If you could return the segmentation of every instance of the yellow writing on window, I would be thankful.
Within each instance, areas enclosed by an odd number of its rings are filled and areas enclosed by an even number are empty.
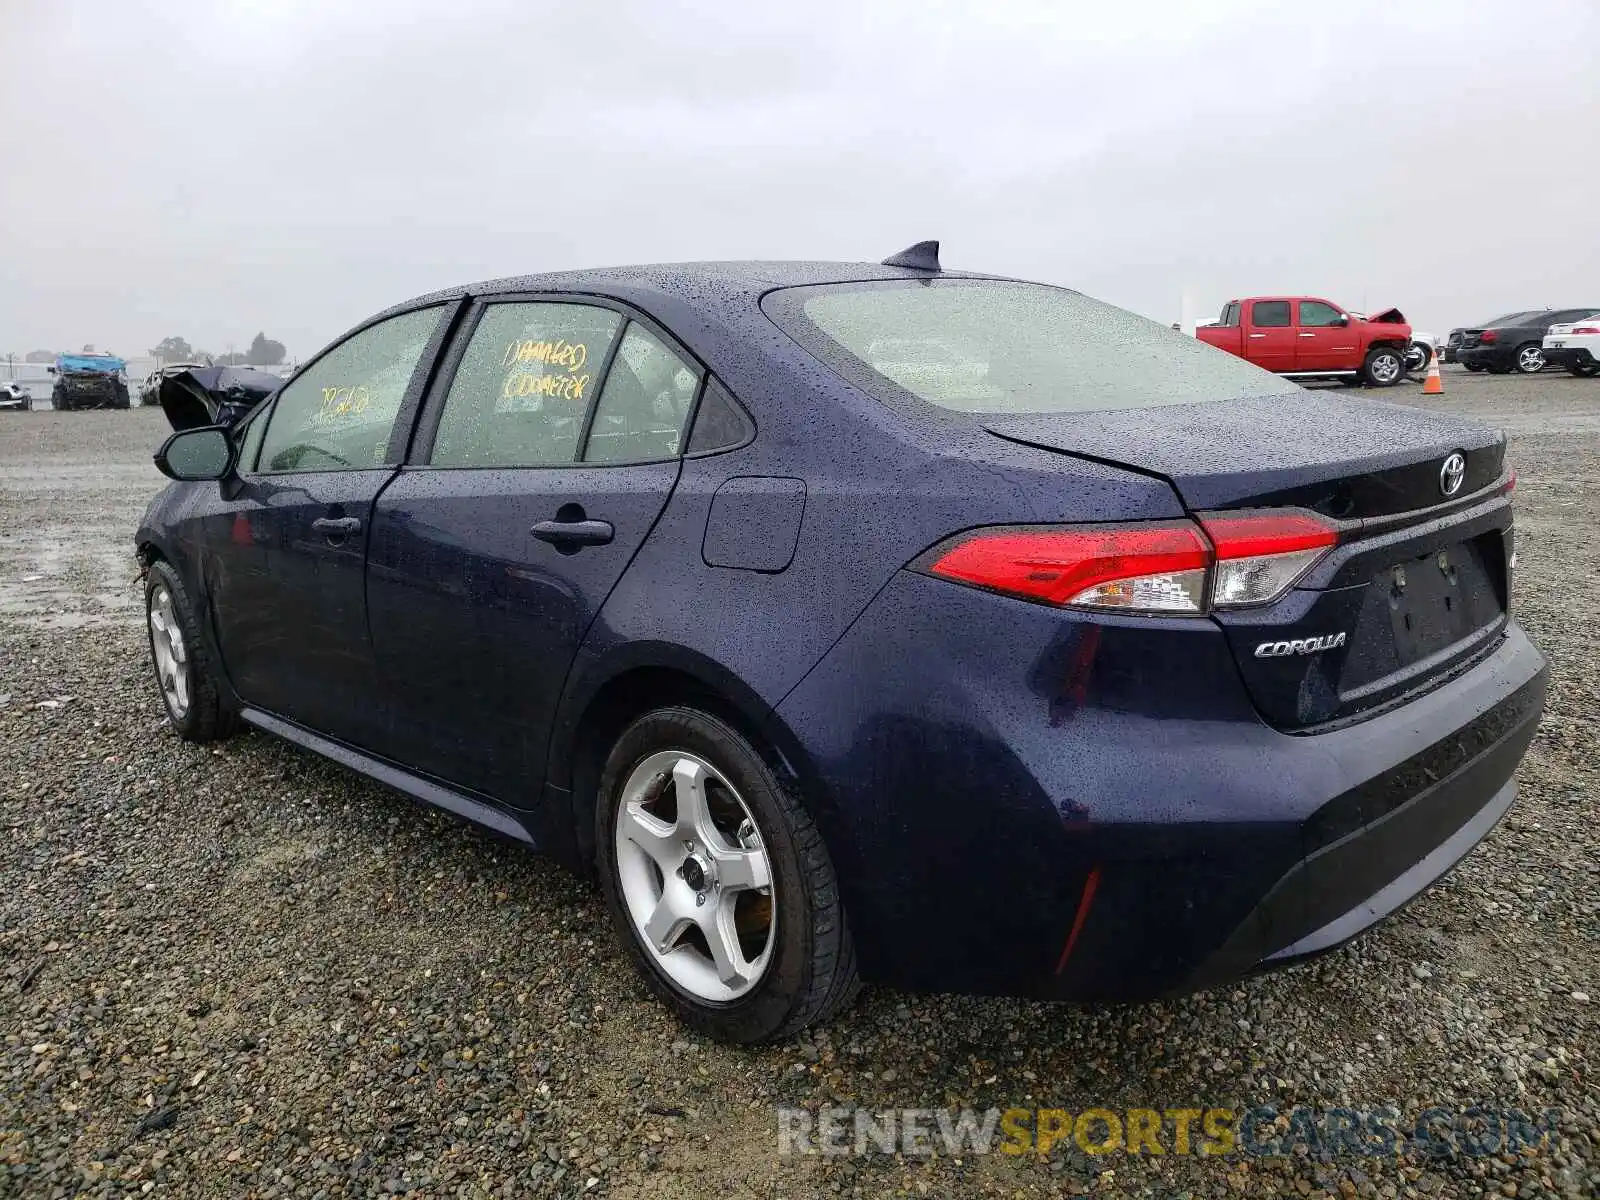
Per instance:
[[[551,375],[519,370],[514,370],[507,375],[503,383],[501,396],[505,398],[542,397],[559,398],[565,400],[582,400],[590,378],[589,374],[577,375]]]
[[[323,387],[319,417],[332,418],[363,413],[370,405],[370,393],[365,384],[353,387]]]
[[[507,346],[502,358],[502,367],[523,366],[534,364],[560,367],[574,373],[582,369],[587,360],[587,343],[571,343],[561,339],[541,341],[530,339],[512,340]]]

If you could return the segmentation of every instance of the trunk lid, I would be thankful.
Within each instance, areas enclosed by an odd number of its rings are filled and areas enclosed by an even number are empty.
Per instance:
[[[981,417],[985,428],[999,437],[1141,471],[1167,480],[1191,511],[1292,506],[1313,510],[1340,523],[1341,541],[1280,599],[1263,607],[1215,611],[1248,691],[1264,719],[1279,728],[1297,733],[1360,717],[1438,684],[1496,643],[1505,628],[1512,543],[1510,502],[1503,485],[1505,436],[1485,425],[1427,411],[1315,391],[1280,398],[1104,412]],[[1447,493],[1446,461],[1459,452],[1466,461],[1460,484]]]
[[[1192,511],[1235,507],[1296,505],[1342,520],[1358,520],[1433,507],[1444,500],[1439,479],[1445,458],[1457,450],[1466,456],[1466,475],[1453,495],[1466,496],[1491,484],[1502,474],[1505,436],[1489,426],[1445,414],[1361,399],[1346,392],[1305,391],[1278,397],[1114,411],[981,416],[985,429],[1006,439],[1131,468],[1167,480]]]

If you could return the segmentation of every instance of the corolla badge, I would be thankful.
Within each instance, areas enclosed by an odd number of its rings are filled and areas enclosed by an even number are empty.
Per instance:
[[[1254,656],[1260,658],[1308,655],[1343,646],[1346,642],[1348,636],[1344,631],[1333,634],[1321,635],[1308,638],[1262,642],[1254,649]]]
[[[1446,498],[1455,495],[1461,488],[1464,478],[1466,467],[1465,455],[1458,451],[1447,456],[1441,466],[1439,480],[1441,492]]]

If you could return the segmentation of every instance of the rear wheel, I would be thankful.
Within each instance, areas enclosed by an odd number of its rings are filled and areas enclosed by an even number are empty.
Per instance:
[[[854,954],[830,857],[807,811],[747,740],[716,716],[681,706],[652,711],[628,726],[607,758],[598,790],[596,841],[601,882],[618,936],[649,987],[688,1026],[723,1041],[750,1043],[786,1036],[841,1009],[858,988]]]
[[[1478,363],[1466,363],[1463,364],[1468,372],[1475,373],[1483,371],[1484,369],[1483,365]]]
[[[1536,374],[1543,370],[1545,365],[1542,348],[1538,343],[1527,343],[1517,348],[1515,359],[1515,368],[1519,373],[1528,374]]]
[[[1367,385],[1375,387],[1388,387],[1398,383],[1403,376],[1405,369],[1404,357],[1402,352],[1393,347],[1381,346],[1372,349],[1366,357],[1362,370],[1362,379]]]
[[[196,621],[190,599],[175,569],[158,559],[149,565],[146,582],[147,626],[155,674],[171,724],[185,741],[204,742],[227,737],[237,728],[237,713],[226,703]]]
[[[1584,378],[1593,377],[1600,373],[1600,363],[1581,363],[1574,361],[1567,363],[1567,368],[1571,374]]]

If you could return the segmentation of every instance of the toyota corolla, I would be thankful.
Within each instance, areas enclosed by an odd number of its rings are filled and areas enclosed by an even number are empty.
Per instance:
[[[875,264],[743,263],[627,268],[527,277],[437,292],[387,310],[333,343],[241,422],[175,432],[156,456],[172,483],[153,501],[137,532],[156,681],[178,734],[204,742],[248,724],[596,874],[622,945],[652,990],[692,1027],[734,1042],[783,1036],[839,1010],[862,979],[900,987],[1097,1001],[1179,994],[1320,954],[1370,927],[1440,878],[1502,818],[1544,702],[1546,662],[1511,618],[1513,485],[1500,432],[1447,415],[1302,388],[1203,343],[1067,289],[943,270],[930,242]]]

